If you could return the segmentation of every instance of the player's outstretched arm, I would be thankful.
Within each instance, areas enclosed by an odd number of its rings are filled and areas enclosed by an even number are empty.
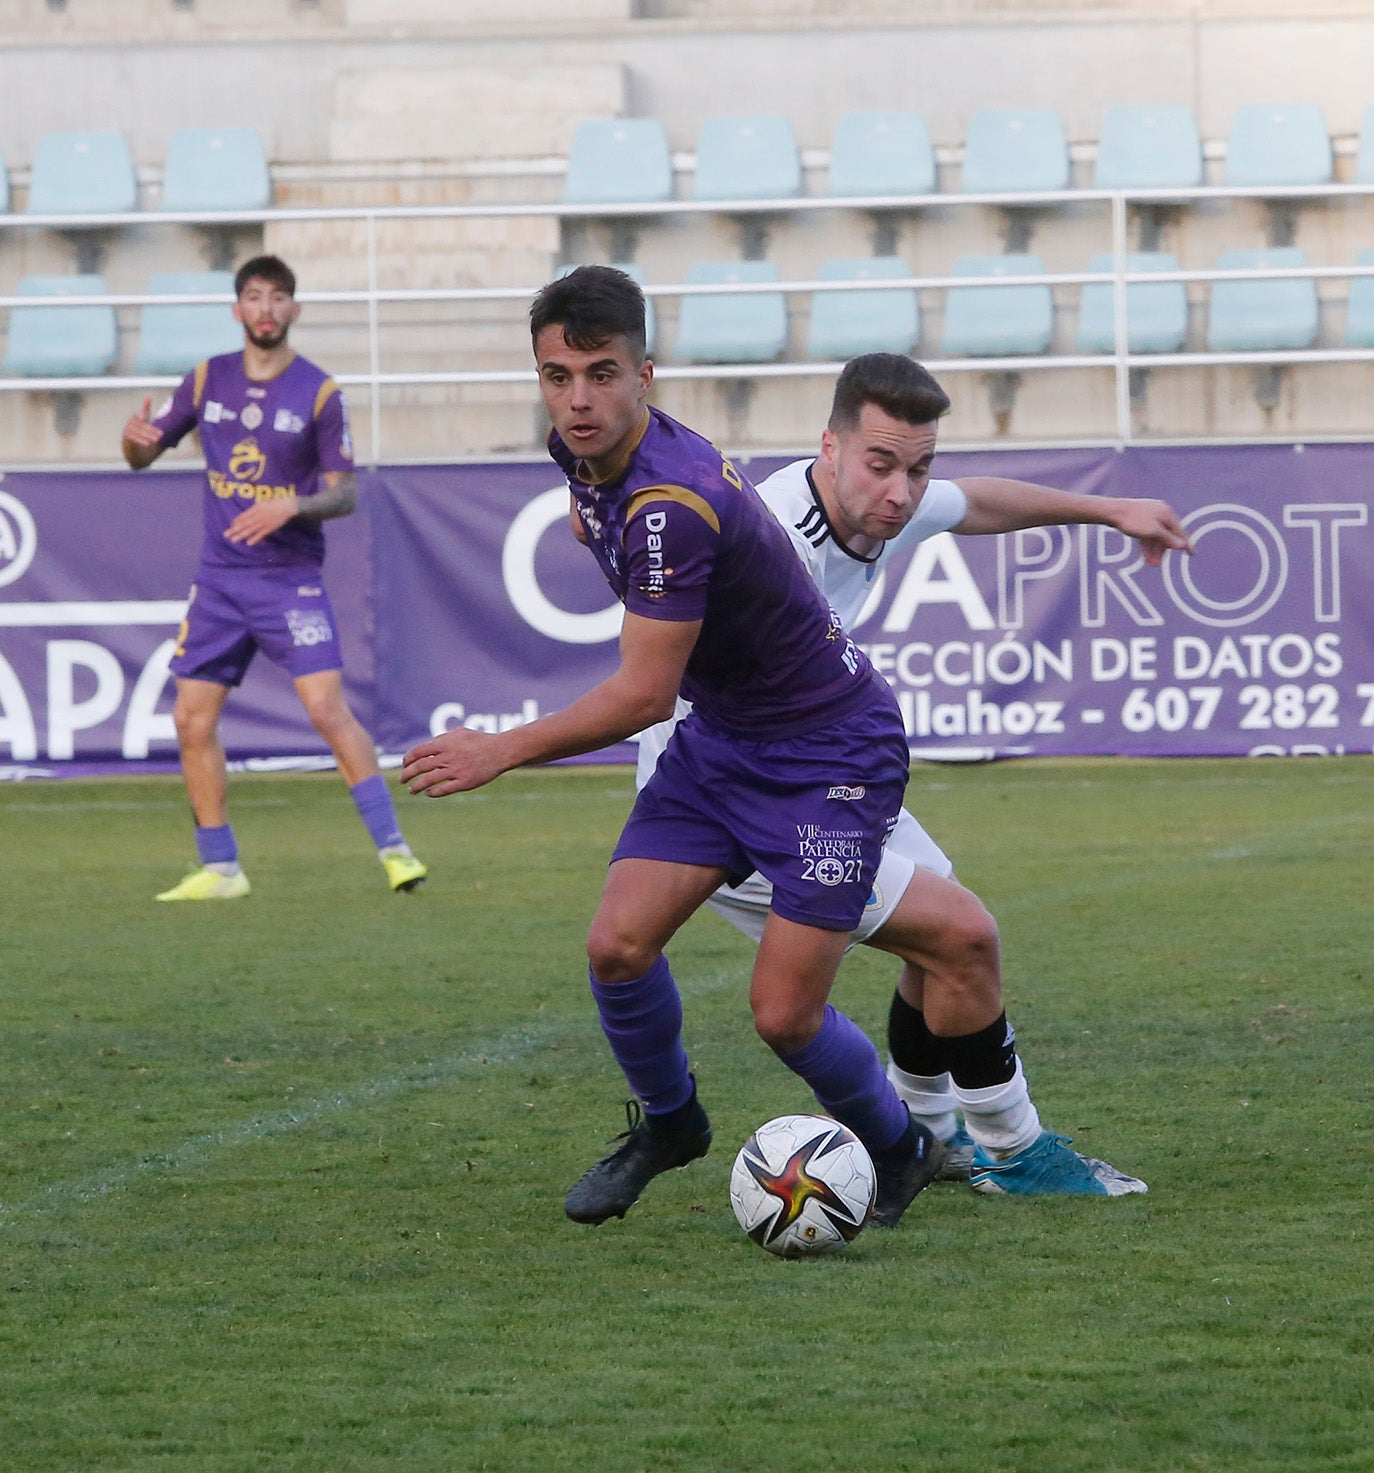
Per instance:
[[[599,750],[672,715],[681,679],[701,627],[700,621],[674,622],[654,620],[626,613],[620,641],[621,664],[613,674],[567,708],[526,725],[496,735],[458,728],[419,744],[404,755],[401,779],[412,793],[440,797],[481,787],[508,770]]]
[[[163,432],[151,423],[151,398],[146,396],[140,409],[130,416],[123,429],[121,441],[121,450],[126,461],[133,470],[141,470],[152,464],[163,451]]]
[[[1139,542],[1148,565],[1157,566],[1169,550],[1192,553],[1193,547],[1176,513],[1165,501],[1155,499],[1098,497],[1005,478],[969,477],[958,482],[968,501],[968,513],[952,530],[960,535],[985,535],[1051,525],[1081,524],[1110,526]]]

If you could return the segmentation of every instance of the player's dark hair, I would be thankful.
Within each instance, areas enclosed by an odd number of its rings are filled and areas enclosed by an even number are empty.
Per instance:
[[[847,430],[856,425],[865,404],[872,404],[894,419],[913,425],[931,424],[942,417],[952,407],[949,397],[925,367],[906,356],[889,353],[870,353],[854,358],[846,364],[837,381],[828,426],[833,431]]]
[[[244,263],[237,271],[234,280],[235,297],[240,297],[248,281],[252,279],[261,279],[282,290],[287,295],[294,298],[296,287],[296,276],[289,266],[277,256],[264,254],[255,257]]]
[[[646,357],[645,298],[638,284],[624,272],[606,265],[583,265],[545,285],[535,297],[530,309],[530,329],[533,342],[546,327],[561,326],[565,342],[576,351],[593,351],[604,346],[613,336],[624,335],[636,364]]]

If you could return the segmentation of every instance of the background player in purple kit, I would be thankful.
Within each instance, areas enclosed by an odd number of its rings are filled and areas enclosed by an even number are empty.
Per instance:
[[[206,462],[202,551],[170,667],[176,678],[175,722],[201,867],[156,899],[170,901],[238,898],[250,893],[227,810],[226,764],[217,726],[225,701],[259,649],[289,672],[311,722],[330,747],[374,842],[392,890],[413,890],[428,873],[404,841],[372,741],[344,699],[336,620],[321,579],[325,547],[322,522],[353,512],[357,494],[346,410],[336,382],[288,345],[289,329],[299,314],[293,271],[275,256],[258,256],[236,273],[234,314],[245,330],[245,348],[199,364],[154,416],[148,399],[123,427],[122,451],[130,467],[140,471],[197,428]]]
[[[827,1002],[837,967],[867,901],[884,842],[898,814],[910,766],[907,742],[894,696],[821,599],[782,529],[755,492],[709,442],[647,404],[654,369],[645,354],[644,297],[629,277],[611,267],[582,267],[541,290],[531,308],[531,329],[542,394],[553,423],[550,451],[569,478],[575,526],[625,607],[618,670],[563,711],[498,735],[453,730],[411,749],[401,772],[412,791],[437,797],[482,786],[509,769],[601,748],[671,714],[679,690],[695,705],[626,820],[588,940],[591,986],[608,1043],[642,1109],[617,1149],[591,1168],[567,1195],[566,1212],[589,1224],[624,1214],[655,1175],[704,1155],[712,1137],[682,1042],[682,1003],[662,948],[721,883],[760,870],[773,884],[772,906],[756,957],[749,993],[756,1029],[767,1044],[866,1145],[878,1169],[874,1222],[891,1227],[942,1165],[944,1149],[898,1098],[868,1037]]]

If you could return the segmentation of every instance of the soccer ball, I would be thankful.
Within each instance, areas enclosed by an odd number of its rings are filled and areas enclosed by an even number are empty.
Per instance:
[[[737,1154],[731,1177],[731,1205],[742,1228],[755,1243],[780,1257],[791,1258],[839,1251],[861,1231],[872,1212],[877,1182],[871,1158],[858,1138],[839,1122],[821,1115],[799,1114],[777,1117],[758,1128]]]

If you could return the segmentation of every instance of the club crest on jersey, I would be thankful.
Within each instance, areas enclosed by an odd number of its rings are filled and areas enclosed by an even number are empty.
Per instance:
[[[866,794],[866,787],[862,785],[853,786],[843,785],[831,786],[827,794],[827,800],[854,801],[861,800]]]
[[[242,409],[240,416],[241,422],[246,429],[253,430],[260,426],[263,420],[263,412],[260,405],[251,402]]]

